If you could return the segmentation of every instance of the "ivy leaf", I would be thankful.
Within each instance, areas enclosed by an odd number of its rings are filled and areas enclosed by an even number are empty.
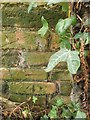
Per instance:
[[[60,48],[63,49],[61,48],[71,49],[71,46],[69,41],[65,39],[60,43]]]
[[[59,19],[58,23],[56,25],[55,29],[58,35],[65,34],[66,30],[71,26],[69,25],[75,25],[77,20],[76,21],[76,17],[74,16],[72,16],[72,17],[64,19]]]
[[[64,24],[64,20],[63,19],[59,19],[58,23],[57,23],[55,28],[56,32],[56,33],[60,35],[60,34],[65,32],[65,29],[63,32]]]
[[[67,12],[69,8],[68,2],[64,2],[62,5],[62,11]]]
[[[57,118],[57,107],[56,106],[52,106],[52,108],[50,112],[49,111],[48,116],[52,119],[53,118]]]
[[[76,74],[77,71],[80,66],[80,59],[78,55],[78,52],[76,51],[69,51],[67,61],[68,69],[70,73],[75,74]]]
[[[58,107],[63,105],[64,103],[65,102],[61,99],[58,99],[56,102],[56,106],[58,106]]]
[[[48,116],[46,114],[42,117],[41,118],[40,120],[48,120]]]
[[[72,26],[73,25],[76,25],[77,21],[77,19],[75,15],[74,15],[70,17],[71,21]]]
[[[51,56],[47,67],[45,70],[47,72],[51,71],[59,62],[64,61],[65,62],[67,58],[68,54],[68,50],[66,49],[62,49],[60,50]]]
[[[37,3],[34,1],[32,1],[29,5],[28,10],[28,14],[32,9],[37,7]]]
[[[66,117],[66,120],[70,120],[71,116],[73,116],[71,112],[70,113],[69,109],[64,109],[66,108],[62,107],[62,112],[61,117],[65,119]]]
[[[39,31],[38,29],[38,34],[40,34],[42,38],[44,36],[48,30],[48,23],[42,15],[42,18],[41,19],[43,26]]]
[[[78,39],[82,37],[83,33],[79,32],[80,33],[75,34],[74,39]]]
[[[34,104],[35,102],[36,104],[37,98],[37,97],[33,96],[32,100]]]
[[[86,39],[85,44],[85,45],[90,44],[90,33],[84,33],[83,35],[85,41]]]
[[[80,65],[80,59],[78,55],[79,53],[76,51],[71,51],[67,49],[62,49],[60,50],[51,56],[47,67],[45,70],[47,72],[51,71],[58,63],[62,61],[63,62],[67,62],[68,68],[68,70],[71,72],[69,73],[76,74],[77,71]]]
[[[84,118],[85,119],[86,118],[86,114],[85,113],[81,111],[77,111],[76,117],[74,118]]]
[[[80,38],[85,41],[85,45],[90,44],[90,33],[85,33],[87,32],[82,33],[81,32],[77,33],[74,37],[74,39],[80,39]]]

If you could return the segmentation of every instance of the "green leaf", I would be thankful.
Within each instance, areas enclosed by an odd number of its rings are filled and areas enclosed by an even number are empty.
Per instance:
[[[41,120],[48,120],[48,116],[45,114],[44,116],[39,119]]]
[[[37,7],[37,3],[35,1],[31,1],[33,2],[30,2],[28,9],[28,14],[32,9]]]
[[[49,111],[48,116],[52,119],[53,118],[57,118],[58,117],[57,114],[57,107],[56,106],[52,106],[52,108],[50,112]]]
[[[62,2],[62,11],[67,12],[69,10],[69,6],[68,2],[64,2],[63,4]]]
[[[75,118],[86,118],[86,114],[83,112],[79,110],[79,112],[78,110]]]
[[[37,98],[37,97],[33,96],[32,100],[34,104],[35,102],[36,104]]]
[[[65,119],[66,117],[66,120],[70,120],[71,116],[73,116],[73,115],[69,110],[69,109],[63,107],[62,110],[62,112],[61,117]]]
[[[60,19],[59,19],[58,23],[57,23],[55,28],[56,32],[58,35],[65,34],[66,30],[71,26],[69,25],[74,25],[76,22],[76,17],[74,16],[70,17],[72,18]]]
[[[64,103],[65,102],[61,99],[59,99],[57,100],[55,105],[58,106],[58,107],[63,105]]]
[[[62,49],[60,50],[51,56],[47,67],[45,70],[47,72],[51,71],[58,63],[62,61],[63,62],[67,62],[68,68],[68,70],[71,72],[69,73],[76,74],[77,71],[80,66],[80,59],[78,55],[79,53],[76,51],[71,51],[67,49]]]
[[[68,50],[66,49],[62,49],[60,50],[51,56],[47,67],[45,70],[47,72],[51,71],[58,63],[62,61],[66,61],[68,54]]]
[[[26,117],[27,119],[29,112],[29,111],[30,110],[26,109],[22,111],[22,113],[25,119]]]
[[[74,37],[74,39],[79,39],[82,38],[80,39],[85,41],[85,45],[90,44],[90,33],[85,33],[87,32],[82,33],[81,32],[77,33]]]
[[[89,18],[84,22],[84,26],[90,26],[90,18]]]
[[[60,48],[63,49],[61,48],[71,49],[71,46],[69,41],[64,39],[60,44]]]
[[[41,19],[43,26],[39,31],[38,29],[38,35],[39,33],[42,37],[47,33],[48,29],[48,23],[42,15],[42,18]]]
[[[80,59],[78,55],[78,52],[74,51],[69,51],[67,61],[68,69],[70,73],[75,74],[76,74],[77,71],[80,66]]]
[[[64,27],[64,20],[63,19],[59,19],[58,23],[56,25],[55,29],[57,34],[60,34],[58,35],[65,33],[65,30],[63,29]]]
[[[80,33],[75,34],[74,39],[78,39],[82,37],[83,33],[79,32]]]
[[[70,17],[71,21],[72,26],[73,25],[76,25],[77,21],[77,19],[75,15],[74,15]]]
[[[85,45],[90,44],[90,33],[84,33],[83,36],[85,41]]]

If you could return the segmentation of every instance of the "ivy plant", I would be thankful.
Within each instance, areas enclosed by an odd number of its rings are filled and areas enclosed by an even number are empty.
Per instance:
[[[59,62],[63,62],[62,61],[67,63],[68,69],[68,70],[71,72],[69,73],[76,74],[77,71],[80,66],[80,62],[79,53],[80,52],[69,49],[67,49],[66,44],[67,43],[68,46],[69,44],[69,48],[70,48],[70,45],[68,40],[67,42],[64,40],[62,42],[63,45],[61,46],[66,45],[63,47],[57,52],[51,56],[47,67],[45,70],[46,72],[50,72]],[[55,29],[57,34],[60,35],[64,36],[66,31],[70,26],[71,25],[75,25],[77,21],[75,16],[72,16],[72,17],[64,19],[60,19],[56,25]],[[38,31],[38,35],[39,33],[42,37],[43,36],[47,33],[48,29],[48,23],[45,19],[44,17],[41,18],[43,25],[43,27]]]
[[[56,34],[59,36],[60,40],[60,50],[59,50],[50,57],[49,62],[46,68],[45,69],[46,72],[49,72],[53,70],[56,65],[60,62],[66,62],[67,64],[68,69],[71,74],[77,74],[78,70],[79,69],[81,64],[80,64],[83,60],[82,61],[80,57],[81,55],[80,51],[81,49],[80,43],[82,46],[82,41],[84,41],[84,45],[86,45],[90,44],[90,33],[88,32],[82,32],[82,30],[81,29],[86,26],[90,27],[90,18],[89,18],[85,21],[81,27],[80,31],[74,35],[73,34],[70,28],[76,25],[78,20],[76,14],[75,15],[69,16],[68,17],[64,19],[60,18],[57,23],[55,27]],[[81,118],[86,118],[86,114],[80,110],[80,107],[75,102],[75,104],[73,103],[66,106],[64,106],[63,101],[59,100],[56,105],[52,105],[51,111],[46,115],[43,117],[48,117],[52,119],[54,118],[58,118],[58,116],[57,112],[59,107],[63,108],[62,109],[62,118],[68,118],[72,119],[72,115],[74,119]],[[42,23],[42,29],[41,27],[39,31],[38,29],[38,34],[42,36],[40,37],[44,37],[48,31],[51,32],[49,29],[49,26],[47,20],[46,20],[43,15],[41,19]],[[64,3],[67,1],[65,0],[45,0],[47,3],[47,5],[50,5],[58,3],[59,4],[62,6],[62,10],[66,12],[67,11],[69,10],[69,3]],[[77,46],[73,47],[74,40],[78,41],[74,45],[76,45]],[[87,80],[87,74],[85,79]],[[83,63],[82,65],[84,65]]]
[[[78,103],[73,102],[66,104],[65,103],[63,99],[57,99],[53,105],[52,104],[51,109],[47,115],[46,114],[42,117],[41,118],[40,120],[44,120],[45,119],[49,120],[49,118],[52,119],[64,119],[67,120],[65,119],[70,120],[70,119],[74,120],[78,118],[86,119],[86,114],[82,111],[80,109],[80,104]],[[60,109],[61,112],[59,112]],[[58,114],[59,113],[61,114]]]

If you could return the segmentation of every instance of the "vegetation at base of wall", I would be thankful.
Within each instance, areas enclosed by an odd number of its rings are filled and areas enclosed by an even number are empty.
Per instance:
[[[5,113],[7,112],[3,112],[4,119],[7,120],[7,119],[12,120],[12,118],[14,119],[18,118],[17,119],[25,120],[23,119],[37,120],[37,119],[41,120],[45,119],[49,120],[56,119],[70,119],[75,120],[73,119],[79,118],[86,119],[86,115],[82,110],[81,112],[80,105],[81,104],[73,102],[66,104],[65,104],[64,100],[60,98],[56,100],[53,104],[49,104],[51,105],[45,107],[36,105],[38,99],[36,98],[38,97],[33,96],[29,98],[28,101],[26,101],[16,106],[13,110],[14,111],[9,112]]]

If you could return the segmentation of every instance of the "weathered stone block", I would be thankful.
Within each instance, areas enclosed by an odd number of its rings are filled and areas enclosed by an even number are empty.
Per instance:
[[[70,81],[61,81],[60,84],[60,91],[61,95],[68,96],[70,95],[72,86],[71,85]]]
[[[5,48],[3,49],[8,48],[10,48],[8,49],[13,48],[18,49],[22,48],[32,50],[30,51],[34,50],[35,51],[36,50],[41,51],[45,51],[46,42],[45,38],[41,38],[41,37],[37,35],[37,32],[26,30],[28,29],[17,28],[17,30],[13,31],[15,30],[10,31],[12,30],[8,31],[3,31],[2,34],[2,48]]]
[[[55,102],[59,99],[63,99],[65,103],[70,103],[71,101],[70,100],[70,96],[66,96],[58,94],[58,95],[51,99],[50,100],[49,102],[53,104],[55,104]]]
[[[28,67],[38,65],[38,66],[41,65],[47,65],[47,64],[52,53],[53,52],[30,52],[26,50],[27,51],[20,50],[16,50],[18,51],[14,50],[11,51],[9,50],[6,51],[1,53],[3,54],[2,61],[2,66],[7,67],[18,67],[16,66],[24,68],[22,67]]]
[[[14,94],[10,94],[9,97],[10,100],[16,102],[24,102],[32,97],[34,95],[28,95]],[[46,96],[36,96],[36,95],[34,96],[38,98],[37,99],[36,104],[40,105],[44,104],[45,106],[46,102]],[[33,101],[31,100],[30,100],[31,102]]]
[[[47,64],[52,53],[53,52],[30,52],[32,53],[28,52],[27,52],[25,57],[25,61],[27,61],[27,64],[30,65],[47,65]]]
[[[11,27],[15,25],[15,24],[19,24],[21,27],[25,27],[25,28],[27,27],[32,28],[36,28],[34,29],[40,28],[42,24],[41,23],[41,17],[44,16],[45,18],[49,18],[47,20],[49,24],[51,27],[55,27],[56,24],[58,20],[62,16],[63,19],[66,15],[66,13],[61,11],[60,9],[63,9],[59,6],[55,6],[48,9],[44,9],[46,8],[41,6],[39,7],[38,7],[30,12],[30,14],[28,14],[28,11],[27,11],[29,3],[25,4],[21,4],[19,3],[17,4],[5,4],[5,5],[2,10],[2,25],[5,26],[11,26]]]
[[[8,82],[13,81],[32,81],[36,80],[39,81],[43,81],[47,79],[47,74],[44,70],[43,68],[37,69],[38,68],[32,69],[33,68],[27,69],[13,68],[1,68],[0,71],[0,79],[10,81]]]
[[[52,72],[51,80],[55,80],[53,81],[58,80],[65,80],[63,81],[68,80],[70,81],[72,78],[72,77],[69,71],[66,69],[58,68],[60,69],[53,69]],[[65,66],[65,64],[62,65]],[[61,62],[61,64],[62,64],[62,63]]]
[[[46,94],[52,94],[56,92],[56,85],[54,83],[48,82],[49,83],[45,82],[12,82],[14,83],[9,83],[9,91],[10,93],[25,94],[34,94],[32,95],[37,94],[43,94],[41,95]]]

